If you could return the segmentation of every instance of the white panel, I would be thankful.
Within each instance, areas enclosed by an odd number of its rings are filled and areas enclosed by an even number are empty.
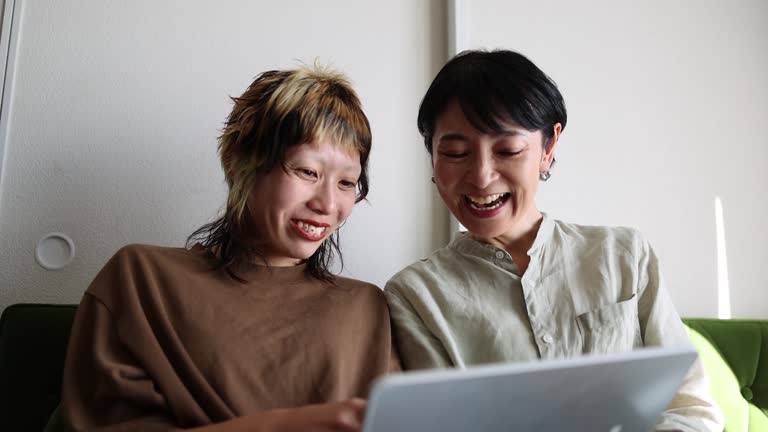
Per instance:
[[[742,0],[734,2],[688,0],[639,2],[543,0],[535,2],[474,1],[470,25],[473,47],[503,47],[519,51],[533,60],[561,86],[569,112],[569,121],[557,150],[558,165],[540,194],[539,207],[560,219],[578,223],[636,226],[647,235],[660,256],[673,299],[683,316],[715,316],[717,312],[716,232],[713,204],[716,197],[722,199],[733,317],[767,317],[768,309],[768,273],[763,268],[768,259],[768,232],[763,225],[768,218],[768,201],[765,190],[768,185],[768,140],[763,129],[768,113],[768,5],[764,0]]]
[[[8,126],[10,115],[12,92],[12,85],[15,67],[15,59],[19,28],[18,22],[23,4],[21,0],[0,0],[0,185],[2,181]],[[2,191],[0,187],[0,204],[2,204]]]
[[[98,0],[70,0],[51,2],[25,2],[18,53],[13,115],[8,137],[0,209],[0,307],[20,301],[76,302],[101,265],[123,244],[137,242],[180,246],[193,229],[214,217],[224,202],[225,186],[216,153],[216,137],[231,106],[228,95],[239,95],[259,71],[296,66],[299,61],[328,63],[348,73],[359,92],[373,127],[370,203],[360,203],[341,236],[349,274],[381,285],[396,271],[445,242],[446,216],[432,194],[428,161],[414,124],[418,103],[444,53],[444,6],[439,2],[359,2],[355,0],[259,2],[154,1],[106,2]],[[78,249],[74,261],[59,271],[47,271],[35,263],[35,247],[39,239],[51,231],[69,235]]]
[[[470,17],[470,0],[447,0],[447,45],[449,58],[468,48],[471,40],[469,23]]]
[[[471,43],[470,26],[470,17],[471,13],[470,6],[470,0],[448,0],[447,4],[448,10],[447,12],[448,60],[457,54],[469,48]],[[449,236],[451,240],[462,232],[466,232],[466,228],[452,215],[449,215]]]

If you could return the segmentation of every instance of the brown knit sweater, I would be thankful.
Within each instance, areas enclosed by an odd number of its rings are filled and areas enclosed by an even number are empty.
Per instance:
[[[388,309],[381,291],[371,284],[340,277],[334,285],[304,276],[304,266],[267,268],[258,265],[237,272],[247,283],[238,282],[223,271],[212,271],[212,256],[199,245],[191,250],[133,245],[122,248],[102,269],[84,295],[74,323],[65,367],[61,411],[66,428],[74,430],[167,430],[211,424],[266,409],[291,407],[366,396],[374,379],[400,367],[392,347]]]

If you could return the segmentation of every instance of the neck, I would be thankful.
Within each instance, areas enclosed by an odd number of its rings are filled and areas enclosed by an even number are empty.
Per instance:
[[[302,259],[283,257],[261,256],[254,256],[245,263],[247,265],[252,265],[270,267],[290,267],[300,265],[308,261]],[[221,249],[220,245],[215,245],[210,248],[210,252],[217,257],[220,257]]]
[[[264,259],[258,258],[254,258],[253,264],[257,265],[275,267],[291,267],[303,264],[306,261],[301,259],[277,257],[267,257]]]
[[[472,233],[468,233],[471,238],[498,247],[507,251],[518,262],[517,257],[526,256],[528,251],[533,245],[543,218],[542,214],[535,208],[530,212],[522,217],[510,230],[499,236],[490,238],[483,238],[476,236]]]

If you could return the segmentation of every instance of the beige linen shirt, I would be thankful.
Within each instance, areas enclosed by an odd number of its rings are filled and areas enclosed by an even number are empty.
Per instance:
[[[603,353],[627,351],[644,346],[680,345],[689,343],[684,327],[667,293],[654,252],[638,231],[632,229],[574,225],[554,220],[545,214],[534,243],[528,252],[530,263],[522,278],[510,255],[502,249],[461,236],[426,259],[415,263],[396,274],[386,285],[385,293],[390,306],[395,338],[404,368],[463,367],[485,363],[573,357],[585,353]],[[709,392],[709,382],[701,363],[696,361],[676,396],[657,424],[657,430],[723,431],[723,419]]]

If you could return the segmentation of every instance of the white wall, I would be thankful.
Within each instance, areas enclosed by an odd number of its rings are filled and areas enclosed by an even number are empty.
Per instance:
[[[15,302],[76,302],[97,271],[120,245],[137,242],[179,246],[193,229],[214,218],[224,201],[225,186],[216,153],[216,135],[231,107],[228,95],[239,95],[258,72],[298,65],[295,60],[328,62],[349,74],[360,95],[373,127],[370,204],[360,203],[341,236],[348,274],[382,285],[396,270],[443,244],[447,238],[447,220],[431,189],[429,165],[415,126],[417,104],[445,55],[444,7],[440,1],[416,2],[405,0],[383,2],[333,1],[157,1],[105,2],[98,0],[73,0],[46,2],[16,0],[22,5],[8,132],[0,188],[0,308]],[[35,244],[42,235],[61,230],[74,239],[78,254],[71,264],[58,272],[41,269],[34,260]]]
[[[733,317],[768,317],[768,247],[768,230],[764,227],[768,216],[768,135],[764,129],[768,115],[768,1],[756,0],[725,2],[718,0],[654,0],[642,2],[599,0],[573,2],[568,0],[510,1],[472,1],[469,23],[471,47],[510,48],[527,55],[559,84],[569,111],[569,121],[556,152],[558,162],[551,179],[540,191],[539,207],[560,219],[586,224],[628,225],[640,228],[651,241],[660,256],[673,299],[683,316],[714,316],[717,312],[717,287],[714,201],[717,196],[723,201]]]
[[[217,132],[230,108],[229,95],[238,95],[259,71],[296,66],[295,60],[330,62],[348,73],[358,89],[374,129],[371,204],[359,204],[342,236],[348,274],[382,284],[393,272],[447,241],[446,213],[432,192],[427,159],[414,125],[420,98],[445,56],[445,8],[443,0],[374,2],[342,1],[239,1],[211,2],[179,0],[116,2],[89,0],[45,2],[16,0],[23,8],[19,19],[12,96],[3,108],[9,120],[0,180],[0,308],[15,302],[75,302],[99,268],[118,247],[131,241],[180,246],[189,232],[214,217],[223,202],[225,187],[215,152]],[[761,268],[768,259],[768,232],[760,223],[767,218],[768,136],[761,128],[768,114],[768,3],[762,0],[686,0],[638,2],[542,0],[536,2],[477,0],[469,3],[470,47],[507,47],[527,54],[560,84],[571,116],[558,150],[559,165],[541,193],[540,206],[559,218],[580,223],[637,226],[649,237],[662,259],[672,296],[683,315],[714,316],[717,310],[714,198],[721,197],[724,208],[734,317],[768,317],[768,273]],[[77,258],[61,271],[46,271],[33,258],[36,240],[52,230],[68,233],[77,244]]]

